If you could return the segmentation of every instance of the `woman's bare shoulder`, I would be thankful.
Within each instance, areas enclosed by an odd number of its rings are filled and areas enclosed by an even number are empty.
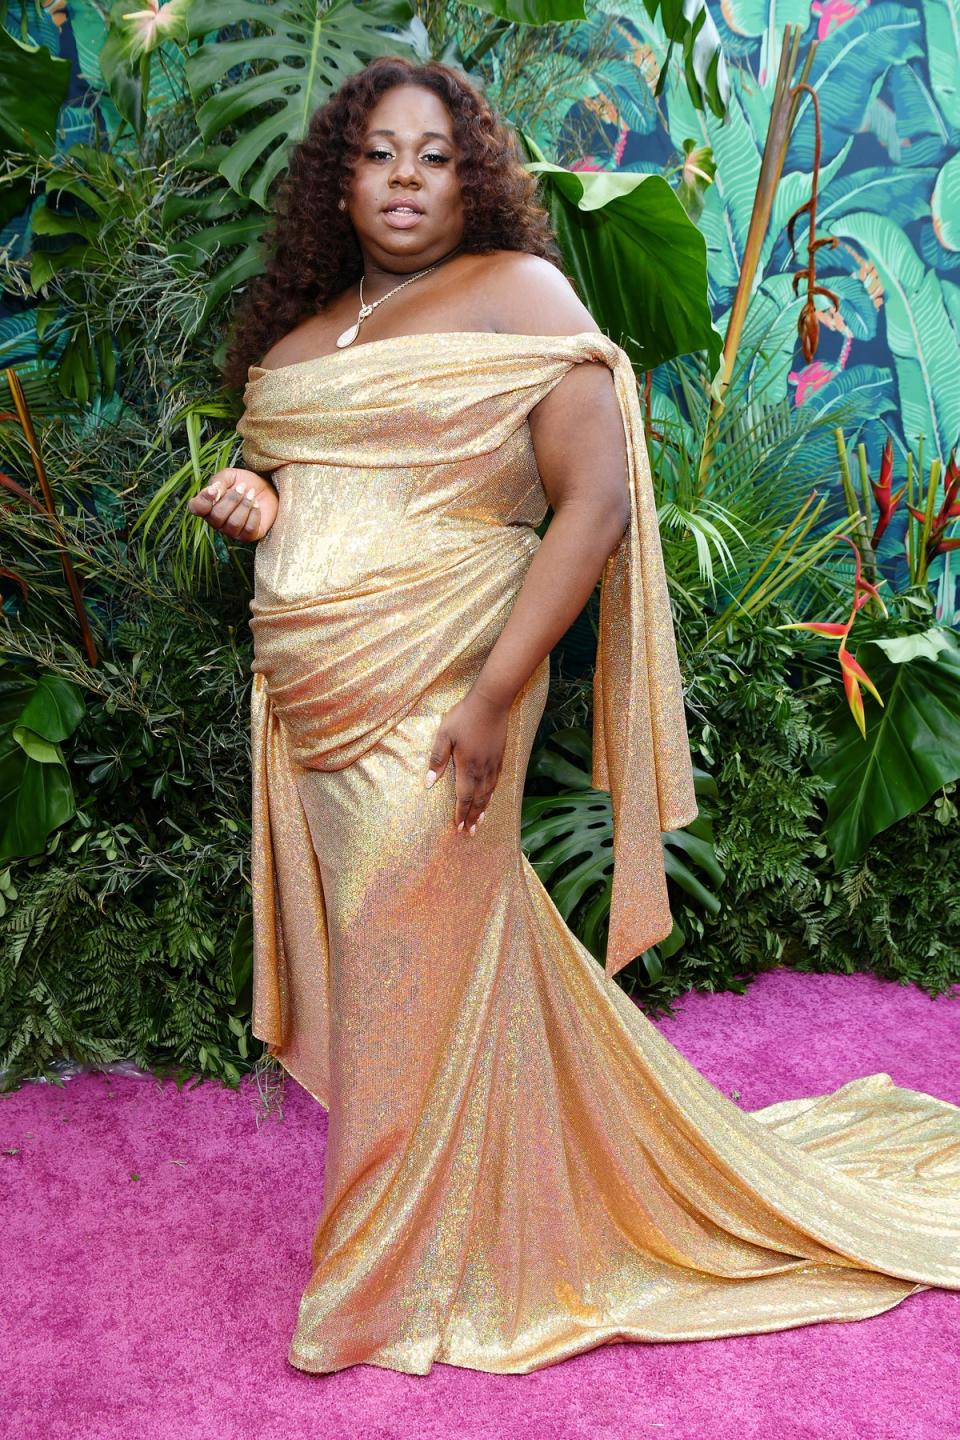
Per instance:
[[[497,331],[526,334],[564,335],[599,331],[600,327],[578,297],[569,279],[549,260],[526,251],[498,251],[489,257],[493,315]]]
[[[270,369],[301,362],[327,349],[326,335],[331,329],[330,320],[324,321],[314,314],[301,321],[290,331],[272,344],[259,363],[264,368]]]

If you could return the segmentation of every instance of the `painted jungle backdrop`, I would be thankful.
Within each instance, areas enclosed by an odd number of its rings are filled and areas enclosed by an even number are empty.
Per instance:
[[[223,388],[217,369],[234,298],[261,264],[260,240],[288,146],[342,75],[389,51],[459,64],[513,126],[549,211],[568,269],[599,323],[632,357],[640,387],[681,656],[702,815],[663,839],[675,930],[618,977],[654,1013],[691,986],[741,988],[765,966],[866,971],[940,992],[959,981],[960,573],[960,158],[960,6],[956,0],[916,3],[594,0],[241,0],[37,0],[0,6],[0,1062],[6,1086],[63,1058],[90,1065],[114,1060],[235,1083],[260,1057],[250,1032],[248,704],[252,554],[192,517],[185,505],[215,470],[239,460],[240,395]],[[528,775],[522,844],[567,920],[594,953],[602,953],[610,891],[610,797],[590,787],[590,715],[596,596],[552,655],[552,688]]]

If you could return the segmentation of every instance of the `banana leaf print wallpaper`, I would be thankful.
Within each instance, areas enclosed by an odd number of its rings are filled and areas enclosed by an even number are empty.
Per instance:
[[[798,404],[820,404],[838,392],[855,392],[871,472],[875,474],[888,430],[917,454],[917,435],[924,435],[924,455],[947,461],[960,430],[960,0],[919,0],[913,4],[802,0],[728,0],[708,6],[722,42],[732,84],[726,121],[693,107],[681,76],[672,74],[657,106],[650,97],[667,47],[640,0],[617,0],[624,56],[614,76],[589,76],[595,92],[582,103],[601,107],[615,140],[611,154],[588,157],[590,166],[651,172],[677,160],[687,137],[712,148],[717,170],[697,222],[707,241],[712,314],[722,334],[736,285],[757,185],[785,24],[797,24],[803,30],[802,57],[813,39],[819,42],[808,81],[817,90],[822,125],[817,230],[840,242],[819,252],[816,278],[840,297],[840,311],[819,297],[821,336],[815,361],[805,365],[796,337],[799,302],[793,295],[791,275],[804,262],[791,258],[785,220],[810,194],[815,135],[809,96],[802,98],[761,258],[749,323],[764,330],[767,361]],[[946,554],[935,579],[938,618],[949,625],[960,619],[960,558]],[[885,552],[902,552],[902,515]]]
[[[675,55],[662,94],[653,94],[669,49],[661,26],[638,0],[587,1],[587,19],[563,27],[563,43],[571,55],[585,54],[591,31],[612,15],[617,57],[594,70],[585,59],[579,96],[571,110],[546,115],[534,135],[546,156],[573,169],[667,172],[681,180],[685,140],[712,148],[717,171],[697,220],[708,245],[711,307],[721,334],[735,288],[755,194],[785,23],[802,27],[801,58],[814,38],[818,44],[809,80],[818,93],[822,130],[817,228],[839,242],[818,252],[818,282],[838,294],[839,311],[820,295],[821,338],[814,362],[804,364],[795,329],[803,294],[795,298],[790,277],[804,262],[790,255],[785,219],[810,196],[815,140],[811,98],[803,95],[768,230],[747,325],[765,332],[765,361],[776,386],[787,387],[797,405],[819,405],[839,391],[856,393],[861,439],[875,475],[887,432],[915,453],[922,433],[925,463],[938,455],[945,466],[960,433],[960,162],[960,0],[854,3],[849,0],[709,0],[707,11],[721,39],[731,86],[726,120],[693,107]],[[115,116],[98,64],[104,26],[93,4],[43,0],[41,4],[6,8],[6,29],[71,61],[71,85],[61,111],[58,148],[93,140],[97,105],[111,123]],[[0,356],[5,364],[28,362],[36,355],[35,313],[30,303],[7,296],[0,303]],[[932,574],[939,620],[950,625],[960,620],[960,551],[941,555]],[[589,156],[570,153],[569,140],[579,107],[592,112],[605,143]],[[30,241],[30,208],[7,225],[0,238],[13,256],[26,254]],[[901,550],[894,530],[886,554]],[[893,524],[904,524],[903,506]]]

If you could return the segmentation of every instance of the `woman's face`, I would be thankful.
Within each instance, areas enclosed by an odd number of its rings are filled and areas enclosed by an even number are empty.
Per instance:
[[[413,271],[438,260],[461,241],[464,223],[461,190],[456,171],[457,154],[451,117],[440,97],[420,86],[403,84],[384,93],[369,112],[362,154],[348,182],[347,210],[366,262],[393,272]],[[412,209],[391,209],[406,204]]]

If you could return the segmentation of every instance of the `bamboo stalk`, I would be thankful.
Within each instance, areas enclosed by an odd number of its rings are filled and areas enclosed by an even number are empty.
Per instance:
[[[724,409],[724,397],[732,376],[760,257],[801,94],[789,80],[795,66],[801,38],[800,26],[785,25],[779,66],[756,191],[736,290],[728,319],[719,378],[714,386],[697,474],[696,493],[703,494],[715,447],[717,423]],[[798,84],[806,83],[819,42],[815,40],[808,50]]]
[[[920,540],[920,554],[921,580],[924,584],[927,579],[929,563],[928,548],[939,482],[941,466],[941,461],[939,457],[935,457],[931,463],[930,479],[927,492],[923,523]]]
[[[917,584],[914,526],[915,524],[909,508],[915,505],[913,462],[913,453],[908,450],[907,459],[907,501],[908,507],[906,529],[906,546],[909,572],[912,586]]]
[[[863,557],[863,546],[860,542],[863,535],[863,519],[861,515],[850,472],[844,434],[841,427],[836,427],[834,433],[837,445],[839,466],[842,486],[847,505],[850,522],[858,537],[858,549]]]
[[[877,561],[871,538],[872,516],[871,502],[865,445],[861,440],[857,447],[860,487],[863,501],[865,521],[864,526],[864,550],[863,561],[868,573],[867,578],[874,584],[877,579]]]

